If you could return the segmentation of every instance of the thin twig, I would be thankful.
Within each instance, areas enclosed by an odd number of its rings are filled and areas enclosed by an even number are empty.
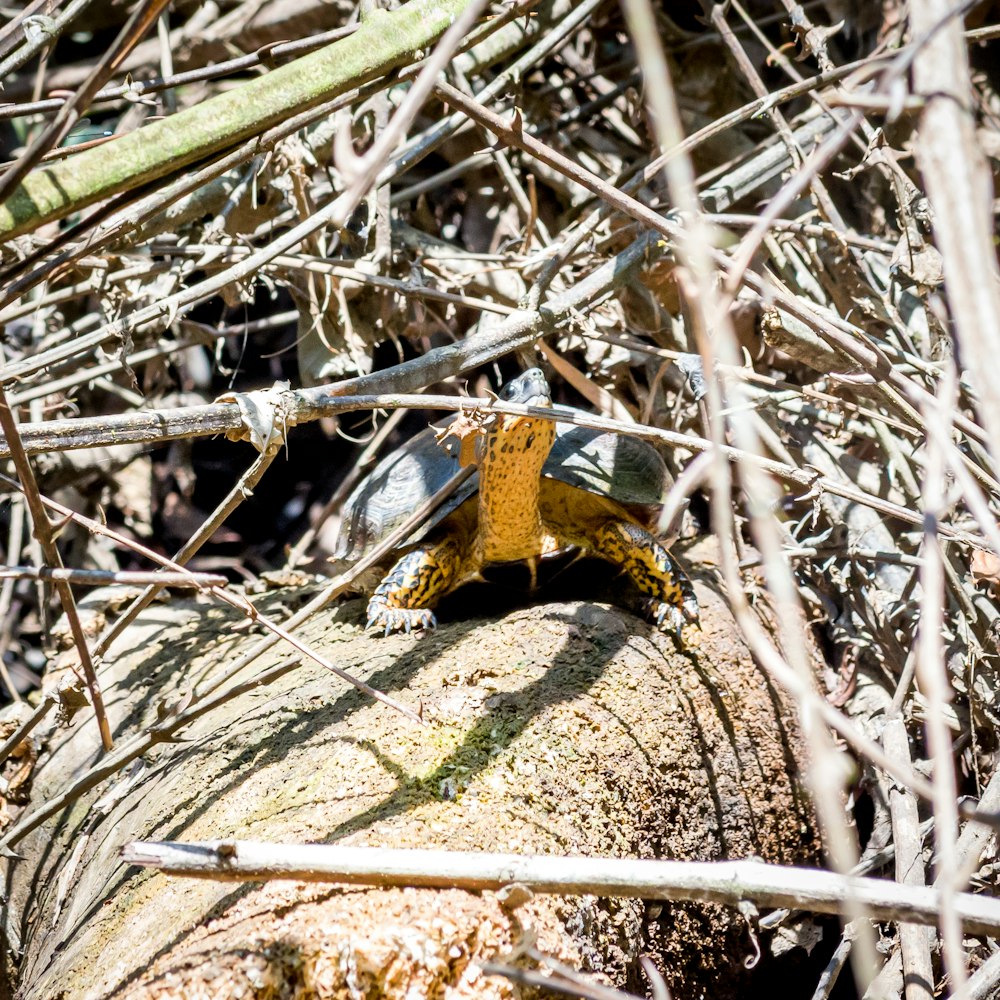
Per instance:
[[[0,566],[0,579],[30,579],[50,581],[60,581],[83,586],[143,586],[154,582],[160,586],[190,589],[200,589],[213,586],[225,586],[228,582],[225,576],[207,573],[168,573],[118,570],[110,571],[24,566]]]
[[[904,787],[894,785],[889,790],[888,801],[892,822],[895,851],[895,873],[898,884],[921,886],[925,884],[925,874],[922,856],[922,839],[916,798]],[[927,929],[901,923],[898,930],[902,960],[905,1000],[931,1000],[934,993],[934,978],[931,957],[931,942]],[[911,763],[905,725],[900,717],[886,720],[882,738],[886,754],[908,768]]]
[[[941,896],[940,926],[945,962],[955,996],[961,1000],[965,997],[967,975],[961,928],[954,899],[962,881],[957,852],[958,821],[957,780],[954,769],[951,736],[944,714],[945,707],[953,698],[947,675],[942,637],[944,618],[944,584],[943,557],[937,526],[944,509],[944,456],[933,437],[928,443],[926,472],[923,483],[922,505],[924,520],[923,559],[920,571],[921,594],[919,631],[917,637],[916,670],[921,689],[927,697],[926,737],[933,761],[935,835]],[[942,380],[940,405],[937,410],[928,412],[928,423],[946,423],[954,405],[954,377]]]
[[[0,385],[0,426],[5,436],[11,459],[17,472],[31,517],[33,533],[39,544],[44,558],[50,568],[58,570],[63,568],[60,554],[55,542],[55,530],[45,510],[45,502],[39,491],[31,464],[22,444],[13,412],[8,404],[5,391]],[[106,751],[111,750],[113,743],[99,683],[83,629],[80,622],[72,589],[66,580],[55,579],[54,585],[68,622],[90,695],[102,743]]]

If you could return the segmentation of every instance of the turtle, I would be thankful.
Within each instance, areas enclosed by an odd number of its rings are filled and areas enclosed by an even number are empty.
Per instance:
[[[627,573],[644,595],[645,611],[660,629],[678,634],[685,623],[697,621],[698,608],[691,582],[673,563],[664,544],[650,532],[661,511],[668,475],[661,455],[646,441],[535,416],[491,414],[477,443],[476,470],[401,547],[402,553],[369,599],[367,627],[392,632],[435,628],[434,606],[443,596],[495,564],[527,562],[534,582],[538,559],[573,547],[608,561]],[[442,431],[429,426],[384,458],[351,494],[344,506],[335,557],[356,561],[368,553],[461,470],[458,446],[442,447]],[[531,368],[505,385],[497,397],[502,401],[551,408],[551,390],[541,369]]]

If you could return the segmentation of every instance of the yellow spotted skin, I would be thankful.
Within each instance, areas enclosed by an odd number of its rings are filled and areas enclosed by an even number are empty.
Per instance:
[[[678,634],[685,623],[697,620],[697,604],[690,581],[673,564],[665,547],[616,500],[541,475],[555,438],[555,423],[544,419],[498,414],[478,447],[479,492],[447,517],[427,541],[403,554],[383,580],[368,604],[368,625],[390,632],[432,628],[436,623],[432,608],[445,594],[478,575],[486,565],[527,560],[533,569],[536,558],[573,545],[604,559],[628,574],[645,597],[646,611],[660,629]],[[508,400],[551,406],[543,379],[545,396]]]
[[[662,630],[678,633],[685,623],[697,621],[697,602],[691,582],[670,558],[665,546],[612,499],[580,490],[558,480],[544,479],[542,485],[540,508],[543,521],[558,537],[562,545],[572,545],[606,560],[628,574],[641,592],[647,597],[645,610]]]
[[[646,611],[659,625],[678,632],[685,622],[697,617],[697,602],[689,580],[675,568],[664,546],[653,536],[639,525],[623,520],[604,522],[593,534],[593,552],[621,567],[647,597]]]
[[[507,416],[500,419],[495,429],[486,436],[480,462],[479,525],[476,540],[480,564],[511,562],[536,557],[544,551],[546,531],[539,508],[542,469],[555,438],[555,424],[551,421]]]
[[[372,595],[367,608],[367,627],[382,627],[387,635],[391,632],[433,628],[436,624],[435,617],[430,609],[438,600],[460,583],[463,558],[461,549],[464,536],[447,534],[439,543],[422,545],[400,558]]]

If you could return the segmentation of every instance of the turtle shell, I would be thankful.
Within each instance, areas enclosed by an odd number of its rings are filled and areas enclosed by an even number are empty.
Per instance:
[[[435,427],[426,428],[384,458],[356,488],[345,503],[335,557],[358,560],[408,518],[417,507],[444,486],[460,469],[457,444],[451,439],[439,444]],[[591,493],[614,500],[637,520],[648,524],[658,513],[669,485],[668,473],[660,455],[646,440],[559,423],[556,438],[542,475]],[[404,544],[417,542],[479,489],[478,474],[472,474]]]

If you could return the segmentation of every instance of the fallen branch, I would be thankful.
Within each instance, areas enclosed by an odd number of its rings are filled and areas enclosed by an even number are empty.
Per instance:
[[[249,881],[284,879],[384,886],[405,886],[497,890],[516,882],[537,893],[608,896],[719,903],[734,906],[747,900],[764,907],[789,907],[821,913],[842,914],[849,905],[863,904],[875,919],[937,925],[941,895],[937,889],[901,885],[887,880],[841,876],[829,872],[771,865],[755,861],[703,862],[632,860],[554,856],[527,856],[465,852],[260,843],[227,840],[201,843],[135,842],[123,846],[122,859],[127,863],[188,877]],[[964,893],[955,896],[956,910],[967,932],[996,935],[1000,929],[1000,900]]]

